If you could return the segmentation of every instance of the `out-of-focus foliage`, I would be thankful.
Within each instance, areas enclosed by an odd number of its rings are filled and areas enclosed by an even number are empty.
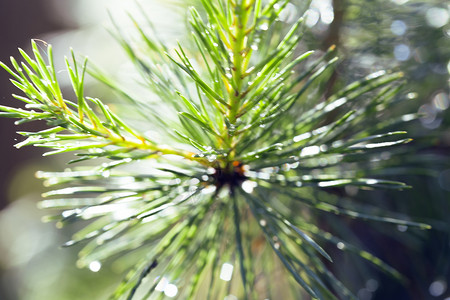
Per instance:
[[[406,87],[410,93],[410,104],[400,109],[421,114],[420,121],[411,123],[408,129],[415,141],[407,146],[416,150],[413,156],[397,155],[395,159],[399,166],[407,166],[408,170],[400,178],[413,186],[413,190],[400,194],[382,195],[360,194],[361,201],[370,201],[380,206],[393,207],[410,214],[428,219],[435,229],[422,234],[402,234],[408,229],[400,226],[397,233],[389,231],[384,237],[375,233],[360,223],[349,224],[362,242],[378,249],[377,253],[396,266],[409,280],[403,285],[378,274],[370,280],[349,276],[345,266],[342,270],[355,285],[360,287],[361,299],[435,299],[439,297],[443,299],[449,296],[450,262],[448,258],[450,251],[450,220],[448,216],[450,192],[450,137],[449,89],[450,55],[450,14],[448,5],[441,1],[407,1],[403,0],[381,1],[354,1],[337,0],[327,2],[333,6],[334,21],[328,26],[319,19],[312,29],[315,35],[310,41],[316,45],[332,43],[337,43],[345,58],[343,63],[339,65],[334,84],[338,85],[377,68],[398,68],[405,71]],[[322,1],[315,1],[317,5],[316,13],[322,11],[326,15],[330,6]]]

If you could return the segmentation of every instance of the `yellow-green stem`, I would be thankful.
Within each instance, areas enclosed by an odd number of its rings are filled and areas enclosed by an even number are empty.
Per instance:
[[[195,157],[195,153],[183,150],[167,147],[157,146],[141,140],[137,140],[135,141],[121,137],[121,138],[110,136],[108,139],[112,142],[110,143],[119,146],[143,150],[147,150],[158,153],[160,155],[166,155],[170,154],[180,156],[184,158],[192,161],[196,161],[203,164],[208,165],[205,159],[200,157]]]
[[[243,86],[243,75],[245,72],[246,61],[249,57],[245,57],[247,44],[246,38],[247,36],[247,25],[251,11],[251,5],[245,0],[243,0],[234,6],[234,15],[232,35],[234,35],[230,38],[230,42],[233,66],[231,72],[231,89],[229,90],[230,108],[228,114],[228,119],[231,126],[235,125],[237,120],[237,116],[241,103],[243,92],[242,88]],[[233,160],[235,156],[233,141],[233,136],[226,132],[226,138],[227,144],[231,146],[230,152],[228,158],[229,162]]]

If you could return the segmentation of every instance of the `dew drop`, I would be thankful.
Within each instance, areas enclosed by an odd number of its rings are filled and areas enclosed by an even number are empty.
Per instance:
[[[70,216],[75,214],[75,211],[73,210],[65,210],[67,211],[63,211],[61,214],[63,218],[67,218],[70,217]]]
[[[286,172],[290,170],[291,168],[290,164],[287,163],[282,165],[282,170]]]
[[[267,23],[265,23],[259,26],[259,28],[260,30],[265,31],[269,29],[267,28],[269,28]]]
[[[407,94],[407,98],[410,99],[416,99],[418,97],[418,93],[414,92],[411,92]]]
[[[162,292],[166,289],[165,288],[169,283],[167,278],[163,277],[158,283],[156,287],[155,288],[156,291]],[[158,277],[156,280],[159,279]]]
[[[211,194],[215,192],[216,191],[216,187],[212,185],[210,186],[209,186],[202,190],[202,194]]]
[[[257,188],[257,183],[253,181],[247,180],[242,183],[242,188],[246,193],[251,194],[253,191],[256,186]]]
[[[217,158],[217,156],[215,155],[209,155],[207,158],[208,161],[210,162],[214,162]]]
[[[305,147],[301,150],[300,155],[302,157],[306,156],[310,156],[319,154],[321,150],[319,146],[309,146]]]
[[[168,297],[172,298],[176,296],[178,293],[178,289],[176,285],[172,284],[167,284],[164,290],[164,294]]]
[[[338,242],[336,245],[336,246],[338,249],[343,250],[345,248],[345,244],[342,242]]]
[[[403,232],[407,231],[408,227],[409,226],[403,225],[397,225],[397,230],[401,232]]]
[[[369,185],[373,185],[378,183],[378,180],[374,179],[369,179],[365,182]]]
[[[230,281],[232,277],[234,267],[232,264],[228,263],[224,263],[221,268],[220,275],[220,279],[224,280],[225,281]]]
[[[98,261],[92,261],[89,265],[89,267],[90,271],[95,272],[99,272],[102,266],[100,262]]]
[[[290,166],[291,169],[294,169],[298,167],[299,166],[299,162],[294,162],[296,163],[291,163]]]

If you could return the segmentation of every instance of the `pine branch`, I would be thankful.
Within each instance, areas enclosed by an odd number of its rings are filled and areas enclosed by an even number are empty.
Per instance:
[[[105,148],[114,150],[104,151],[104,157],[113,151],[127,152],[142,151],[150,157],[171,154],[195,161],[204,161],[190,152],[157,145],[150,139],[140,134],[122,121],[110,108],[98,99],[84,96],[84,81],[87,63],[86,58],[80,70],[72,50],[72,66],[66,57],[66,65],[77,101],[72,102],[63,98],[56,76],[51,45],[47,46],[46,56],[49,62],[48,66],[35,41],[32,41],[34,59],[27,55],[24,51],[20,50],[22,57],[26,62],[19,64],[15,59],[11,58],[14,71],[2,63],[2,67],[8,71],[15,79],[10,80],[26,95],[14,97],[26,103],[25,109],[1,106],[2,116],[13,118],[19,118],[18,124],[33,121],[45,120],[51,128],[40,132],[21,132],[27,139],[17,144],[18,148],[31,145],[56,149],[45,154],[47,155],[80,150],[87,151]],[[92,158],[98,156],[93,153]],[[132,154],[128,158],[133,159]]]

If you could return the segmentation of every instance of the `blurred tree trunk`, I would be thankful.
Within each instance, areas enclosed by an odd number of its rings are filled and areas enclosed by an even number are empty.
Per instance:
[[[332,22],[328,28],[328,30],[322,42],[322,48],[325,50],[334,45],[339,49],[340,45],[341,37],[341,31],[343,24],[346,5],[345,0],[333,0],[332,2],[334,13],[334,18]],[[325,97],[331,96],[334,85],[338,79],[338,74],[335,68],[326,88]]]
[[[323,40],[322,44],[324,49],[326,49],[333,45],[339,46],[340,42],[340,38],[341,30],[343,25],[345,10],[346,5],[345,0],[333,0],[332,2],[334,13],[334,18],[328,29],[326,35]]]

